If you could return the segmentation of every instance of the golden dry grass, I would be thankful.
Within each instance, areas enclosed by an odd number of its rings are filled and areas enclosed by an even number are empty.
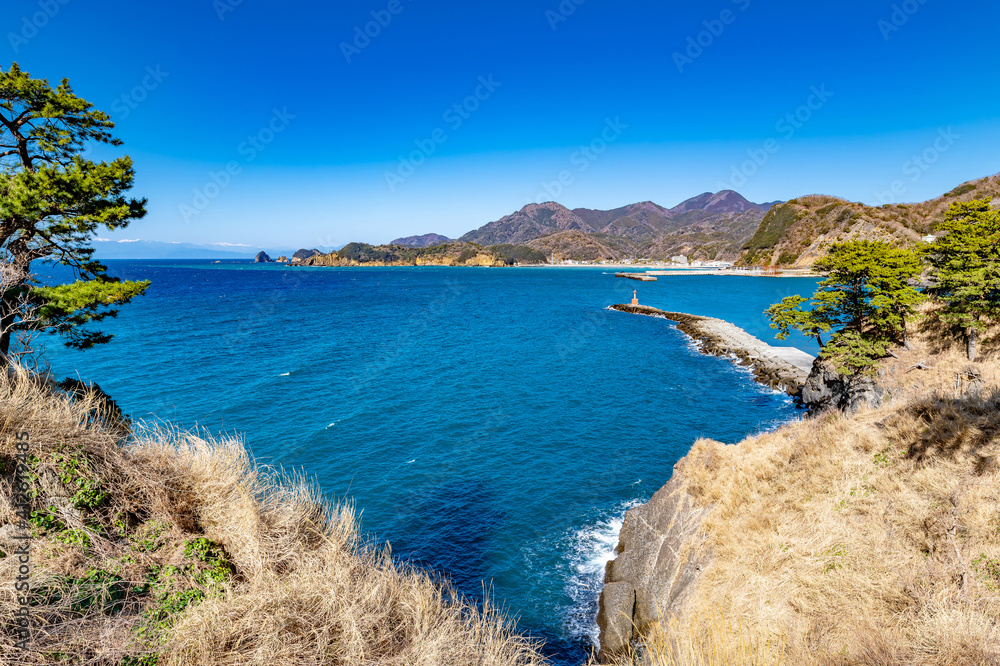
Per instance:
[[[15,433],[26,429],[31,435],[33,510],[47,521],[32,526],[32,572],[34,636],[30,652],[17,650],[13,633],[15,557],[0,557],[0,662],[24,664],[281,664],[532,665],[544,663],[534,643],[516,633],[509,621],[492,606],[476,607],[424,573],[395,563],[389,553],[360,542],[355,519],[349,507],[330,508],[311,484],[257,466],[238,440],[214,441],[161,429],[130,437],[127,429],[110,417],[95,395],[63,396],[21,371],[0,379],[0,527],[14,523],[11,488]],[[52,499],[60,486],[69,495],[88,482],[95,479],[104,494],[81,511],[65,500]]]
[[[994,347],[975,366],[982,386],[957,381],[969,365],[961,341],[948,342],[932,331],[916,337],[914,349],[885,364],[882,380],[893,396],[885,406],[849,417],[830,412],[730,446],[707,440],[698,441],[676,470],[688,478],[698,503],[714,505],[702,526],[715,555],[699,581],[698,594],[681,616],[651,632],[646,640],[654,664],[708,664],[751,663],[899,665],[1000,664],[1000,372]],[[921,361],[931,369],[912,368]]]

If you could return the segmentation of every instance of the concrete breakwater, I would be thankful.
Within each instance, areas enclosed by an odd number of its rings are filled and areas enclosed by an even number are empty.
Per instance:
[[[735,359],[739,365],[747,367],[752,371],[757,381],[774,389],[783,391],[796,398],[801,398],[802,390],[811,371],[815,357],[794,348],[771,346],[731,323],[720,319],[689,314],[665,311],[654,307],[638,305],[616,304],[609,309],[627,313],[664,318],[677,323],[677,328],[699,342],[702,353]]]
[[[614,274],[620,278],[625,278],[639,281],[648,282],[657,281],[657,278],[650,275],[646,273],[634,273],[621,272]]]

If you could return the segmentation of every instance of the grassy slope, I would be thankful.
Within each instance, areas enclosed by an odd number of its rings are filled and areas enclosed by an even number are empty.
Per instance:
[[[981,393],[969,392],[961,343],[945,339],[930,315],[914,349],[886,362],[882,381],[892,396],[881,408],[849,417],[833,412],[728,446],[706,440],[699,441],[677,467],[699,504],[714,506],[702,526],[714,558],[699,580],[697,595],[680,616],[652,631],[649,639],[658,664],[981,664],[1000,663],[1000,352],[996,342],[977,367],[984,379]],[[933,369],[914,369],[921,361]]]
[[[135,438],[101,410],[93,395],[72,400],[18,373],[0,381],[0,631],[0,662],[21,664],[94,663],[128,666],[158,664],[425,664],[527,665],[543,663],[533,644],[513,632],[507,620],[490,608],[476,610],[421,572],[395,564],[388,553],[361,545],[352,511],[342,507],[334,512],[302,479],[288,479],[256,466],[238,441],[211,442],[172,432],[151,432]],[[32,498],[31,578],[34,631],[32,651],[24,653],[14,647],[14,578],[18,565],[10,538],[15,518],[12,502],[15,433],[28,430],[32,439],[27,478]]]
[[[952,202],[992,196],[1000,198],[1000,174],[963,184],[945,195],[923,203],[886,205],[878,208],[825,195],[809,195],[775,206],[769,211],[753,236],[745,245],[739,259],[742,264],[760,264],[807,267],[823,256],[826,248],[832,243],[859,238],[875,240],[886,240],[902,246],[914,245],[925,235],[933,232],[935,224],[943,218],[943,213]]]

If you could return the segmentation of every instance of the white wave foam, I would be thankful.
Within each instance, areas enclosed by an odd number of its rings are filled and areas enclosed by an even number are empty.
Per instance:
[[[286,376],[290,376],[291,373],[289,371],[288,373],[284,373],[280,375],[278,375],[283,377]]]
[[[566,614],[564,625],[569,638],[588,640],[597,648],[598,644],[599,629],[596,622],[600,592],[603,586],[605,569],[608,562],[614,558],[620,532],[626,511],[642,503],[638,499],[620,506],[612,516],[603,518],[581,528],[569,537],[570,569],[566,583],[566,592],[573,602]]]

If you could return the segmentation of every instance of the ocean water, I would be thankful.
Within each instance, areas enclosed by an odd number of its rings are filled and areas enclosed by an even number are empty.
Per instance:
[[[243,263],[110,261],[112,273],[127,279],[152,279],[151,290],[103,327],[117,336],[109,345],[84,352],[68,351],[49,338],[47,359],[57,377],[73,375],[99,383],[135,419],[160,420],[213,433],[240,433],[258,460],[311,475],[333,502],[353,499],[370,538],[391,544],[395,556],[445,575],[463,594],[480,599],[485,587],[518,620],[519,628],[543,640],[555,664],[581,664],[597,638],[596,609],[605,563],[612,556],[624,511],[648,498],[668,480],[673,466],[699,436],[730,443],[800,416],[790,399],[754,383],[749,373],[722,359],[703,356],[671,322],[606,310],[612,303],[629,302],[635,288],[643,305],[725,318],[767,341],[773,336],[761,311],[786,295],[812,292],[814,280],[699,276],[661,277],[657,283],[636,283],[599,268],[427,268],[355,269],[299,268]],[[812,341],[797,338],[782,342],[816,353]]]

